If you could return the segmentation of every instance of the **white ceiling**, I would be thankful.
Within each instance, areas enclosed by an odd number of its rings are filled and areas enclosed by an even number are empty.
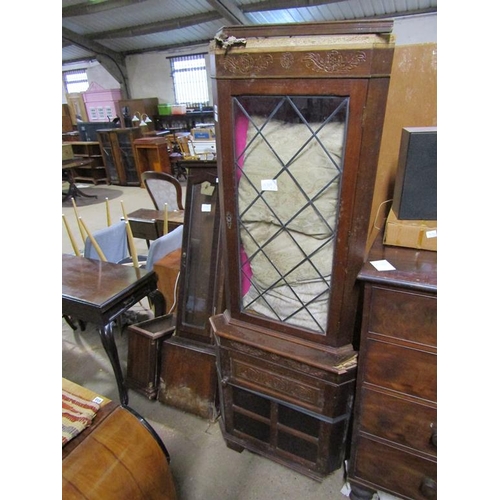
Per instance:
[[[207,44],[222,26],[280,23],[292,23],[334,21],[405,16],[437,11],[437,0],[337,0],[333,1],[317,0],[181,0],[62,0],[62,64],[84,60],[99,59],[104,56],[122,64],[126,55],[155,51],[163,51],[182,47]]]

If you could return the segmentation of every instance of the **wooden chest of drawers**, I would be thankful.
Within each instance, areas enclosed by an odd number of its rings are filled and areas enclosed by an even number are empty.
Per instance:
[[[381,490],[406,499],[428,499],[437,497],[437,287],[436,267],[437,253],[384,246],[377,240],[358,278],[364,283],[363,318],[359,356],[359,364],[351,454],[349,462],[349,481],[351,485],[351,499],[366,498],[368,492]],[[380,272],[369,262],[383,259],[389,261],[397,270]]]

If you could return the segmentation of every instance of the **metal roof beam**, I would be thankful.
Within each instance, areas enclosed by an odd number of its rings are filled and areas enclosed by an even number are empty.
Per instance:
[[[206,0],[208,4],[214,8],[219,14],[231,23],[239,25],[244,25],[253,24],[247,16],[243,12],[238,6],[236,6],[232,0]]]
[[[128,76],[125,61],[125,56],[88,39],[88,38],[73,32],[63,27],[62,30],[62,37],[63,43],[70,42],[74,45],[78,46],[96,54],[96,58],[99,62],[120,84],[124,93],[128,98],[129,94]]]
[[[62,16],[63,18],[83,15],[94,14],[114,9],[136,4],[146,0],[88,0],[84,2],[62,8]]]
[[[178,29],[216,20],[222,17],[216,12],[209,12],[185,17],[155,22],[137,26],[133,26],[95,33],[87,37],[92,40],[98,40],[133,37]]]
[[[255,12],[286,9],[305,7],[313,7],[327,4],[340,3],[346,0],[267,0],[263,1],[244,5],[243,8],[245,12]]]

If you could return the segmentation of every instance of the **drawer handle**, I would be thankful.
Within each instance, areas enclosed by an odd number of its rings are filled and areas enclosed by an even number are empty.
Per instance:
[[[436,448],[437,448],[437,427],[434,425],[436,424],[431,424],[432,431],[430,439],[430,443]]]
[[[431,499],[436,499],[437,497],[437,482],[432,479],[433,478],[425,477],[422,481],[420,485],[420,490],[421,492],[426,498]]]
[[[222,387],[227,387],[229,381],[229,377],[224,377],[221,379],[221,383]]]

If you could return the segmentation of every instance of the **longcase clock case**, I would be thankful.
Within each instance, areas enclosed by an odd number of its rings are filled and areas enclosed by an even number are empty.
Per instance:
[[[352,408],[357,357],[352,345],[358,311],[359,290],[355,280],[363,262],[393,52],[392,21],[379,21],[222,28],[210,46],[216,125],[217,154],[226,278],[227,310],[210,318],[214,333],[221,404],[221,428],[228,445],[236,450],[250,449],[318,480],[341,466]]]
[[[210,316],[224,310],[223,295],[223,285],[224,271],[221,267],[220,244],[220,218],[218,198],[219,192],[216,163],[212,161],[186,161],[182,164],[189,172],[187,181],[184,226],[176,322],[176,334],[162,342],[162,369],[159,396],[160,401],[213,421],[217,418],[219,413],[218,406],[214,343],[209,321]]]

